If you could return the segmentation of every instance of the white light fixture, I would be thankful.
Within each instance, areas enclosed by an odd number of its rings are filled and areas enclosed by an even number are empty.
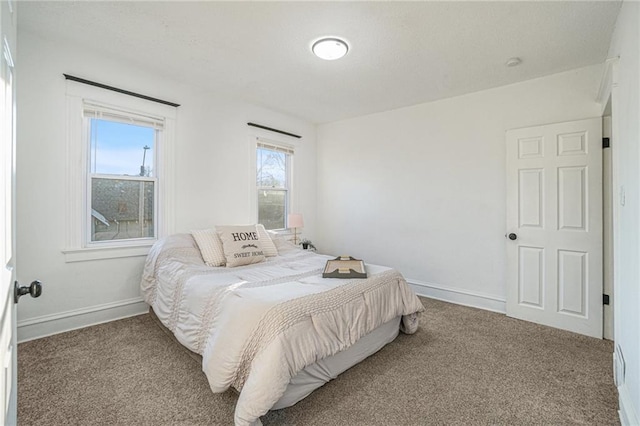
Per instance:
[[[312,48],[313,53],[320,58],[326,60],[335,60],[344,57],[349,49],[348,44],[343,40],[333,37],[326,37],[321,39],[320,39],[313,43]]]

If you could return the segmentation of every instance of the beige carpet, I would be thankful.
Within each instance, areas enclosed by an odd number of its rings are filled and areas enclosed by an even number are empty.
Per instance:
[[[611,361],[613,347],[611,343],[508,318],[503,315],[422,298],[428,311],[422,316],[420,332],[412,336],[403,335],[379,352],[340,376],[291,408],[268,413],[262,420],[265,425],[482,425],[492,424],[521,425],[613,425],[618,424],[616,391],[612,382]],[[232,425],[236,396],[232,391],[213,395],[199,365],[158,327],[148,314],[19,344],[18,420],[21,425]]]

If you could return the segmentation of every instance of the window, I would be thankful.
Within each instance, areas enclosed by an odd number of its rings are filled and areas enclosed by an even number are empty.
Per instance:
[[[256,175],[258,222],[264,225],[266,229],[286,229],[286,218],[289,211],[290,199],[291,162],[294,151],[289,147],[266,143],[259,139],[257,144],[256,159]]]
[[[176,111],[173,107],[78,83],[67,80],[68,143],[67,148],[67,200],[66,245],[62,250],[67,262],[147,255],[150,247],[158,238],[173,232],[173,213],[170,207],[173,200],[173,172],[172,167],[173,139]]]
[[[85,104],[84,117],[86,122],[89,153],[88,212],[88,244],[105,241],[153,238],[157,237],[156,222],[157,210],[156,205],[158,181],[157,172],[154,167],[156,149],[164,124],[162,120],[139,116],[90,104]]]

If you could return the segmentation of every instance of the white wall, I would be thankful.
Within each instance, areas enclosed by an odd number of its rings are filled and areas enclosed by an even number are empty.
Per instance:
[[[609,52],[610,59],[619,55],[619,61],[614,70],[614,83],[612,99],[612,139],[614,182],[616,186],[614,190],[614,303],[615,342],[617,351],[621,351],[626,365],[626,372],[624,382],[619,384],[621,422],[632,426],[640,424],[640,219],[640,22],[640,3],[624,1],[616,25]],[[624,206],[621,202],[621,190],[624,190]]]
[[[318,247],[320,251],[338,254],[348,253],[372,263],[394,265],[423,294],[504,312],[506,293],[505,280],[506,242],[505,237],[505,131],[509,129],[600,116],[600,106],[594,101],[602,73],[602,66],[592,66],[534,80],[462,96],[319,126],[318,135]]]
[[[18,307],[19,339],[23,340],[38,336],[138,312],[146,307],[140,301],[138,289],[144,257],[66,263],[62,250],[65,244],[66,152],[65,73],[74,75],[179,103],[175,144],[175,230],[179,232],[221,224],[246,223],[256,221],[251,210],[251,189],[249,135],[254,131],[245,124],[251,121],[302,135],[299,141],[266,133],[270,138],[296,144],[294,208],[305,215],[305,235],[314,238],[316,187],[316,126],[304,121],[237,100],[223,98],[194,87],[158,77],[158,72],[149,72],[75,46],[71,43],[46,40],[23,31],[18,34],[17,127],[17,257],[18,277],[23,285],[40,278],[44,283],[44,293],[38,300],[23,296]]]

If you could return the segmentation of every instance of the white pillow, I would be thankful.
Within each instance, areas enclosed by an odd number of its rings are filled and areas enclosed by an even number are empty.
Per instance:
[[[222,242],[227,267],[233,267],[261,262],[265,260],[264,252],[255,225],[249,225],[245,226],[215,226]]]
[[[276,247],[279,255],[296,250],[302,250],[300,247],[294,244],[290,241],[288,241],[281,235],[275,234],[277,233],[270,231],[266,232],[271,236],[271,240]]]
[[[225,255],[223,249],[223,245],[217,232],[212,229],[207,229],[201,230],[190,231],[199,248],[204,261],[209,266],[215,267],[224,266],[226,261]]]
[[[268,232],[266,231],[265,227],[261,224],[257,224],[256,227],[260,241],[262,245],[263,250],[266,257],[272,257],[278,255],[278,251]]]

